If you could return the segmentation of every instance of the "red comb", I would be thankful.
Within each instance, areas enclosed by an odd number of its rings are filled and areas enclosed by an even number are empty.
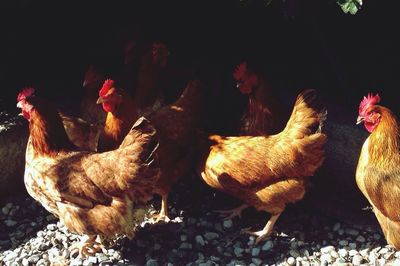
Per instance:
[[[234,79],[237,81],[243,80],[245,74],[246,76],[247,72],[247,62],[242,62],[242,63],[238,65],[233,74]]]
[[[35,90],[35,89],[31,87],[27,87],[23,89],[22,89],[20,93],[18,94],[17,98],[17,102],[24,100],[28,97],[32,96],[34,94]]]
[[[114,81],[111,79],[106,79],[100,91],[99,92],[99,96],[102,97],[107,94],[107,93],[114,85]]]
[[[365,111],[368,106],[374,105],[380,102],[381,99],[378,93],[374,97],[372,93],[368,93],[368,95],[364,97],[360,104],[359,109],[359,114],[361,114]]]

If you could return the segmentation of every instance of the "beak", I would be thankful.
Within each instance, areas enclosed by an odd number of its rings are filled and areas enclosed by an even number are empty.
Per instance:
[[[96,102],[96,104],[100,104],[105,102],[105,99],[101,97],[99,97]]]
[[[16,106],[17,108],[21,108],[22,110],[22,102],[18,102]]]
[[[357,125],[361,123],[366,119],[360,116],[358,116],[356,124]]]

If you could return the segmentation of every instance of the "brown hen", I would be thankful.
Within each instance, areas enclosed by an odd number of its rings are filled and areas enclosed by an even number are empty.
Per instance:
[[[189,82],[181,96],[175,103],[164,107],[157,111],[149,115],[149,119],[157,130],[160,140],[160,146],[158,153],[160,160],[161,175],[159,180],[156,185],[156,193],[162,196],[162,201],[161,210],[156,221],[169,221],[168,212],[168,195],[174,184],[181,178],[189,174],[193,167],[196,148],[196,143],[198,130],[202,127],[203,107],[203,87],[199,80]]]
[[[248,103],[246,112],[243,117],[240,131],[242,135],[250,135],[275,134],[283,130],[290,110],[285,110],[283,103],[281,103],[274,90],[268,83],[265,77],[259,73],[253,71],[248,67],[247,62],[242,62],[235,70],[233,76],[237,83],[237,86],[242,94],[248,95]]]
[[[153,197],[154,187],[160,175],[157,158],[158,140],[155,130],[146,119],[142,118],[137,121],[123,141],[117,150],[102,153],[78,152],[68,138],[63,127],[62,122],[55,108],[49,103],[33,95],[34,90],[30,88],[22,91],[18,96],[18,107],[22,108],[22,113],[29,122],[30,135],[26,152],[26,160],[24,180],[27,190],[32,197],[38,201],[50,212],[57,216],[71,231],[90,236],[86,242],[80,247],[80,254],[89,255],[95,248],[94,237],[98,235],[108,238],[113,238],[118,235],[133,237],[135,226],[143,220],[144,211],[140,206]]]
[[[245,204],[231,211],[232,217],[240,214],[242,210],[248,206],[252,206],[259,210],[265,211],[273,214],[264,229],[258,232],[247,232],[257,236],[256,243],[268,237],[272,230],[274,224],[288,203],[293,203],[303,198],[308,180],[321,165],[324,159],[324,147],[327,137],[321,131],[322,124],[326,117],[326,111],[321,105],[314,90],[306,90],[298,96],[291,116],[284,130],[278,134],[273,135],[231,137],[213,136],[209,138],[216,143],[211,147],[201,174],[204,181],[212,187],[227,193],[242,200]]]
[[[104,82],[103,86],[99,92],[99,97],[96,104],[102,104],[103,109],[107,114],[105,123],[99,139],[98,150],[99,152],[112,150],[118,147],[121,143],[131,128],[134,123],[138,118],[138,112],[135,103],[127,92],[122,89],[116,87],[113,80],[109,79]]]

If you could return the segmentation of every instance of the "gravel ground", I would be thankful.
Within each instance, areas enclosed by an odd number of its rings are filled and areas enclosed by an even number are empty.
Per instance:
[[[170,216],[175,220],[167,224],[152,225],[147,222],[143,223],[134,239],[130,240],[124,238],[120,239],[106,250],[84,260],[77,258],[68,251],[69,247],[78,240],[77,235],[69,232],[56,218],[45,211],[41,206],[26,195],[12,198],[0,207],[0,265],[58,265],[93,265],[146,265],[150,266],[163,265],[287,265],[400,265],[400,253],[387,245],[379,229],[348,225],[314,212],[301,203],[290,206],[281,216],[276,224],[274,233],[268,240],[254,246],[254,237],[239,233],[242,228],[251,227],[258,230],[262,228],[268,218],[268,214],[256,212],[252,209],[245,210],[241,219],[224,220],[212,210],[225,209],[236,206],[240,203],[229,197],[208,188],[201,183],[194,181],[179,185],[171,195]],[[160,201],[156,197],[154,204],[156,209]],[[189,189],[189,184],[197,190]]]

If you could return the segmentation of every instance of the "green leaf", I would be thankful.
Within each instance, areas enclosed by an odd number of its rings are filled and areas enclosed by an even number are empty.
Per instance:
[[[337,2],[341,7],[342,11],[347,14],[348,13],[352,14],[352,15],[356,14],[359,9],[361,8],[362,4],[362,0],[337,0]]]

